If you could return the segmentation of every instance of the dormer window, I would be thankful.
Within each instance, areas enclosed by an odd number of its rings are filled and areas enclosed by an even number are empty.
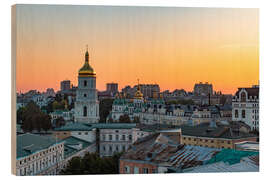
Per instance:
[[[247,93],[243,92],[241,94],[241,102],[246,102],[246,94]]]

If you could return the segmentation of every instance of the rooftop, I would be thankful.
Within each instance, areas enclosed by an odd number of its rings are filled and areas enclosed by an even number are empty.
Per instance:
[[[23,157],[27,156],[36,152],[47,148],[57,143],[56,139],[51,136],[44,136],[27,133],[26,134],[18,135],[17,138],[17,159]]]
[[[61,128],[56,128],[55,131],[90,131],[94,129],[94,128],[103,129],[129,129],[134,128],[136,127],[136,123],[92,123],[94,124],[81,123],[75,122],[77,123],[69,123],[64,126],[60,127]]]
[[[122,160],[130,160],[143,162],[145,163],[162,164],[163,166],[179,168],[179,167],[183,168],[187,168],[193,166],[201,164],[206,160],[210,160],[213,155],[220,151],[220,149],[195,146],[185,145],[180,144],[164,133],[156,133],[143,138],[142,138],[135,142],[131,148],[124,154],[121,157]]]
[[[91,145],[96,142],[91,143],[82,139],[71,136],[69,137],[68,137],[64,139],[63,138],[64,144],[64,156],[65,158],[72,155],[77,152],[81,150],[81,149],[85,149],[87,147]],[[79,148],[77,147],[82,146]]]

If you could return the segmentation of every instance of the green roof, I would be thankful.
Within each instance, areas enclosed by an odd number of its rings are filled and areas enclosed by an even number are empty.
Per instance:
[[[129,129],[134,128],[136,127],[136,123],[98,123],[94,124],[91,124],[93,128],[106,129]]]
[[[222,161],[226,163],[233,164],[239,163],[242,158],[244,157],[256,155],[260,154],[258,152],[246,151],[241,151],[230,149],[224,149],[221,151],[208,161],[204,164],[209,164],[218,162]]]
[[[95,123],[91,124],[81,123],[68,123],[70,124],[66,124],[66,125],[59,128],[55,128],[55,131],[90,131],[94,128],[105,129],[129,129],[134,128],[136,127],[136,123]]]
[[[90,131],[94,128],[90,126],[92,125],[88,125],[83,123],[69,123],[67,124],[66,125],[59,128],[55,128],[55,131]]]
[[[17,145],[16,149],[17,155],[17,159],[20,158],[30,155],[38,151],[40,151],[49,147],[57,143],[55,138],[51,136],[44,136],[27,133],[26,134],[18,135],[17,138]]]
[[[83,144],[82,145],[82,149],[84,149],[89,146],[93,144],[94,143],[96,142],[91,143],[82,139],[77,138],[72,136],[71,136],[69,137],[68,137],[64,139],[63,138],[64,144],[64,156],[65,158],[72,155],[77,152],[81,150],[79,150],[73,147],[75,145]]]

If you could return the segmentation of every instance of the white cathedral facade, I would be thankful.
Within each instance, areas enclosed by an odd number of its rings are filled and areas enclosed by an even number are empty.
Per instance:
[[[97,96],[96,83],[96,74],[92,67],[89,64],[89,55],[88,51],[86,51],[85,56],[85,63],[83,67],[79,70],[78,79],[78,87],[76,92],[75,111],[75,122],[88,123],[98,123],[99,121],[99,104]]]

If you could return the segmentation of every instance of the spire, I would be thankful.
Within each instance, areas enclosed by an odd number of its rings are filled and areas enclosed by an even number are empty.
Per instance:
[[[86,45],[86,49],[85,58],[85,62],[89,62],[89,56],[88,49],[88,45]]]
[[[137,90],[140,90],[139,83],[139,79],[137,79],[138,83],[137,88]]]

